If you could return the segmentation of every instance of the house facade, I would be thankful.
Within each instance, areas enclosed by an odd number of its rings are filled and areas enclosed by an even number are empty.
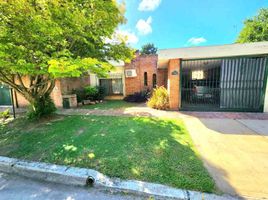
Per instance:
[[[257,42],[259,43],[237,44],[214,46],[210,46],[170,49],[159,50],[157,55],[140,55],[138,51],[135,58],[129,63],[112,63],[116,68],[108,74],[110,75],[106,78],[99,78],[93,74],[85,77],[64,79],[57,80],[56,86],[51,95],[57,107],[62,107],[64,96],[74,89],[80,88],[88,85],[95,86],[103,86],[107,97],[113,99],[121,99],[125,96],[147,90],[151,90],[157,86],[163,86],[167,88],[169,95],[170,109],[175,110],[206,111],[227,111],[268,112],[268,89],[267,85],[268,63],[268,42]],[[14,99],[18,107],[26,106],[28,102],[18,94],[14,93]],[[0,88],[0,102],[8,102],[8,91]]]

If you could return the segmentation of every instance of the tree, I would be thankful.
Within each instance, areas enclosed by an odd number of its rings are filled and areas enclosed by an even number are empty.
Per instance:
[[[141,54],[144,55],[155,55],[157,52],[157,48],[153,45],[155,44],[149,43],[142,46]]]
[[[240,43],[253,42],[268,41],[268,8],[264,9],[260,9],[260,10],[257,16],[254,16],[253,18],[245,20],[244,25],[244,26],[238,37],[237,42]]]
[[[129,61],[133,55],[133,50],[127,46],[123,40],[115,44],[105,42],[108,38],[112,38],[117,26],[125,21],[122,5],[119,5],[113,0],[13,0],[0,0],[0,80],[13,88],[27,99],[31,104],[33,115],[41,116],[49,113],[42,112],[42,108],[49,105],[50,99],[50,95],[55,85],[55,79],[65,77],[78,77],[89,71],[100,76],[105,76],[112,67],[108,61],[111,60],[119,61],[117,60]],[[24,80],[25,75],[30,79],[28,84]]]

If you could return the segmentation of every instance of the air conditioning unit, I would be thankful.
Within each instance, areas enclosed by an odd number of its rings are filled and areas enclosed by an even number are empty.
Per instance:
[[[135,69],[127,69],[129,70],[125,70],[125,76],[128,77],[136,77],[137,75],[137,74]]]

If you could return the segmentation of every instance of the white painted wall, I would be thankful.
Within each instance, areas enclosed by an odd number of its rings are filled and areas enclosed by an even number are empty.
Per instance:
[[[99,80],[97,76],[98,75],[92,74],[90,74],[90,85],[93,86],[98,86],[99,84]]]
[[[267,112],[268,114],[268,76],[267,78],[267,83],[265,96],[264,105],[264,112]]]

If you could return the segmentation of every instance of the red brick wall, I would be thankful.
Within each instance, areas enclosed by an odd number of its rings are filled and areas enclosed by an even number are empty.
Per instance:
[[[157,72],[157,86],[163,86],[167,88],[167,77],[168,73],[167,75],[168,70],[166,69],[158,69]]]
[[[157,78],[157,85],[160,86],[166,86],[167,84],[167,70],[163,69],[157,69],[157,65],[158,57],[157,55],[136,55],[136,58],[132,60],[133,61],[129,64],[125,64],[125,69],[135,69],[138,76],[134,77],[126,77],[125,80],[125,90],[126,95],[133,94],[133,93],[142,91],[147,90],[147,89],[152,90],[153,86],[153,74],[156,74]],[[146,87],[144,84],[144,73],[147,72],[147,81],[148,85]]]
[[[180,96],[180,87],[179,83],[180,79],[180,59],[172,59],[169,61],[168,70],[168,89],[169,97],[170,109],[174,110],[178,110],[179,109],[181,105]]]

